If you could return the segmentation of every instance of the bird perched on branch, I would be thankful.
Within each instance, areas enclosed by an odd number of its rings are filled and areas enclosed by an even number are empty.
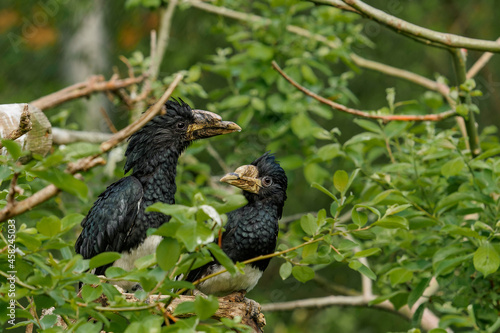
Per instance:
[[[216,113],[200,110],[192,110],[185,102],[172,100],[165,104],[165,114],[156,116],[141,129],[131,136],[126,153],[125,173],[133,169],[132,174],[110,185],[98,198],[81,224],[83,229],[75,245],[75,250],[85,258],[91,258],[100,253],[109,251],[120,252],[123,256],[112,264],[130,271],[134,266],[134,261],[142,256],[153,253],[161,240],[160,236],[147,236],[146,232],[150,228],[156,228],[170,220],[170,216],[155,212],[145,212],[145,208],[156,202],[174,204],[176,167],[179,157],[193,140],[206,138],[242,130],[237,124],[223,120]],[[107,266],[97,267],[94,274],[103,275]],[[122,285],[125,289],[130,289],[131,285]]]
[[[248,165],[242,166],[221,178],[222,181],[242,189],[244,195],[248,202],[245,206],[227,214],[228,220],[221,241],[221,248],[233,262],[241,262],[261,255],[272,254],[275,250],[279,228],[278,221],[281,217],[284,204],[286,199],[287,179],[285,172],[272,154],[266,153]],[[269,263],[271,259],[264,259],[246,265],[244,269],[245,273],[232,276],[226,272],[202,282],[198,284],[197,289],[206,294],[226,295],[236,291],[249,291],[254,288]],[[190,272],[185,280],[192,282],[225,268],[216,260],[215,260]]]

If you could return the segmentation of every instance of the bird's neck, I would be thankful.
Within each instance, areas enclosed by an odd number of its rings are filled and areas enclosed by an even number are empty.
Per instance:
[[[155,154],[150,154],[139,162],[134,167],[134,171],[132,175],[138,179],[143,184],[144,194],[144,203],[146,207],[156,202],[161,202],[171,204],[175,203],[176,184],[175,181],[177,165],[178,159],[182,151],[171,149],[164,149],[161,151],[155,152]]]
[[[265,209],[269,215],[270,214],[277,219],[280,219],[282,216],[282,212],[284,204],[284,200],[281,196],[277,195],[264,198],[259,198],[254,195],[249,196],[245,196],[248,202],[247,206],[250,209],[258,208],[259,209]]]

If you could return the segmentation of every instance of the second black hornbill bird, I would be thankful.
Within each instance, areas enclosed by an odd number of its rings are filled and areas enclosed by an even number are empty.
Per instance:
[[[200,110],[192,110],[190,106],[182,101],[170,100],[165,105],[165,114],[156,116],[141,129],[130,137],[126,153],[125,173],[133,169],[132,174],[110,185],[98,198],[81,224],[83,229],[75,245],[75,250],[85,258],[91,258],[100,253],[109,251],[120,252],[123,256],[112,264],[127,270],[132,270],[136,259],[155,252],[157,246],[162,239],[158,236],[147,236],[147,229],[156,228],[170,220],[170,216],[154,212],[145,212],[146,208],[157,201],[174,205],[176,189],[175,177],[178,158],[192,141],[242,130],[236,123],[222,120],[220,116],[211,112]],[[94,273],[98,275],[103,274],[108,266],[97,267]],[[133,285],[124,283],[122,287],[130,289]]]
[[[232,173],[228,173],[220,180],[242,189],[248,203],[244,206],[227,214],[228,219],[221,241],[221,248],[233,262],[241,262],[262,255],[273,253],[276,246],[279,228],[278,222],[282,215],[282,211],[286,200],[287,178],[285,172],[272,154],[266,153],[250,164],[239,167]],[[244,274],[239,274],[232,276],[227,272],[221,274],[202,282],[197,285],[198,290],[206,294],[214,294],[218,296],[222,296],[238,291],[249,291],[254,288],[269,263],[271,259],[264,259],[245,265]],[[215,260],[188,273],[186,280],[192,282],[223,269],[219,262]]]

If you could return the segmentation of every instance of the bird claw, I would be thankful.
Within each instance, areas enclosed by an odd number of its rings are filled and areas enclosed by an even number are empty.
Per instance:
[[[245,298],[246,292],[245,290],[239,290],[241,291],[236,291],[228,295],[223,297],[226,300],[230,302],[244,302]]]

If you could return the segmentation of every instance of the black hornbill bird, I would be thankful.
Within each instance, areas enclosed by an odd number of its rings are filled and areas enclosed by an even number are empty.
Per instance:
[[[226,174],[221,180],[243,190],[243,194],[248,201],[247,205],[227,214],[228,219],[221,241],[221,248],[233,262],[241,262],[261,255],[272,254],[275,250],[279,228],[278,221],[281,217],[284,204],[286,199],[287,179],[285,172],[272,154],[266,153],[248,165],[237,168],[233,173]],[[198,284],[197,289],[206,294],[214,294],[218,296],[222,296],[238,291],[249,291],[254,288],[269,263],[270,258],[247,264],[244,269],[245,274],[239,274],[232,276],[226,272]],[[186,280],[192,282],[224,268],[219,262],[215,260],[188,273]]]
[[[112,264],[127,270],[132,270],[136,259],[155,252],[157,246],[161,240],[160,236],[147,236],[146,232],[150,228],[156,228],[170,220],[170,216],[155,212],[145,212],[145,208],[156,202],[174,204],[176,189],[175,177],[178,158],[193,140],[206,138],[242,130],[236,123],[221,120],[220,116],[211,112],[200,110],[192,110],[189,105],[182,101],[170,100],[165,105],[165,114],[156,116],[141,129],[130,137],[126,154],[125,173],[133,169],[132,174],[110,185],[98,198],[81,224],[83,229],[75,245],[75,250],[85,258],[91,258],[100,253],[109,251],[120,252],[123,256]],[[94,273],[98,275],[103,274],[108,266],[97,267]],[[130,290],[131,285],[124,282],[123,287]]]

